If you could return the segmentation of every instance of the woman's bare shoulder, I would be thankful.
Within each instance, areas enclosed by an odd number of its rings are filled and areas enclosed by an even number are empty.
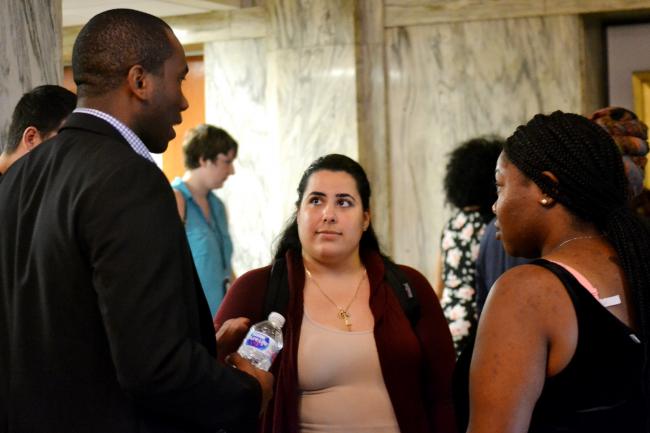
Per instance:
[[[549,314],[561,306],[566,307],[570,300],[560,280],[548,269],[532,264],[525,264],[513,268],[505,272],[494,284],[488,296],[484,310],[484,314],[490,314],[490,310],[498,310],[499,315],[511,313],[511,317],[517,317],[521,319],[535,315],[541,318],[550,318]]]

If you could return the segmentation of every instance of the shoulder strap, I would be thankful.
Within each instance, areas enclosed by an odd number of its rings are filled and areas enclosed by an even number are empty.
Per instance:
[[[411,287],[408,280],[398,265],[383,256],[385,271],[385,279],[393,290],[400,303],[401,306],[410,323],[412,328],[415,328],[420,317],[420,306],[415,292]]]
[[[273,261],[270,273],[268,285],[265,297],[264,310],[264,317],[268,317],[269,314],[274,311],[278,312],[286,316],[286,312],[288,305],[289,298],[288,277],[286,262],[284,258],[278,258]]]
[[[542,258],[531,261],[529,264],[540,266],[550,271],[558,278],[565,288],[570,297],[576,309],[580,305],[578,300],[580,293],[589,293],[585,287],[583,290],[577,291],[575,289],[576,287],[581,286],[575,277],[567,270],[562,266]],[[593,297],[590,293],[589,297]]]

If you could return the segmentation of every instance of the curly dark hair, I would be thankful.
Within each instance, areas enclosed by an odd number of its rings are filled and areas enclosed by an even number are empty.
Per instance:
[[[497,160],[502,150],[504,142],[500,137],[481,137],[472,139],[462,143],[449,154],[449,158],[446,168],[446,173],[443,184],[447,202],[458,208],[462,208],[470,206],[478,206],[481,214],[488,220],[491,216],[491,208],[497,197],[494,179],[494,172]]]
[[[510,161],[527,177],[537,184],[541,190],[561,203],[578,218],[595,224],[607,237],[615,249],[631,291],[635,311],[633,315],[639,320],[645,356],[643,384],[646,395],[646,408],[650,410],[650,372],[648,365],[650,358],[650,292],[650,229],[634,212],[629,205],[629,188],[620,153],[612,137],[599,126],[580,115],[557,111],[549,115],[537,115],[525,125],[520,126],[504,145],[504,151]],[[544,174],[548,170],[557,177],[557,184]]]

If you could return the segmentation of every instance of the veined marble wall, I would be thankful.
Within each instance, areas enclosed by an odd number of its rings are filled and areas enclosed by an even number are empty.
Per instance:
[[[510,135],[518,124],[524,123],[537,113],[557,110],[580,112],[583,100],[580,56],[581,24],[577,16],[497,20],[391,28],[386,31],[388,87],[389,136],[391,155],[393,253],[396,260],[414,266],[433,280],[435,255],[440,241],[440,232],[451,211],[445,204],[442,185],[448,152],[461,142],[476,136],[489,134]]]
[[[372,224],[383,251],[388,254],[392,254],[392,246],[390,210],[391,202],[390,163],[390,154],[388,145],[387,124],[384,24],[385,24],[384,9],[376,6],[376,0],[355,0],[355,13],[357,109],[357,120],[359,161],[366,171],[372,190],[371,202]]]
[[[267,2],[270,21],[268,77],[268,105],[270,117],[273,121],[272,137],[279,153],[278,170],[280,194],[285,219],[295,210],[296,188],[303,172],[315,158],[330,153],[341,153],[358,160],[357,122],[356,117],[356,87],[353,2],[345,0],[275,0]]]
[[[2,65],[2,79],[0,86],[0,143],[4,143],[13,108],[23,93],[40,84],[57,84],[61,82],[62,75],[61,46],[62,0],[3,0],[0,18],[0,65]]]
[[[267,35],[263,38],[210,43],[205,46],[207,121],[228,129],[240,143],[237,172],[220,192],[229,210],[235,247],[234,269],[239,273],[269,263],[273,241],[294,209],[297,182],[307,165],[317,157],[330,152],[344,153],[366,164],[384,217],[379,231],[388,252],[398,261],[420,269],[431,280],[434,275],[434,261],[441,229],[451,210],[444,204],[442,183],[448,152],[461,141],[480,135],[495,134],[506,136],[536,113],[557,110],[580,112],[585,105],[587,87],[583,77],[583,24],[577,15],[478,21],[384,28],[382,15],[372,8],[372,1],[357,3],[341,0],[271,0],[265,5],[268,16]]]
[[[230,177],[218,194],[226,203],[231,233],[235,249],[233,263],[234,270],[238,275],[252,268],[269,264],[271,245],[276,232],[282,224],[282,207],[278,199],[279,179],[276,174],[280,167],[277,147],[272,143],[270,133],[271,120],[266,106],[267,78],[267,48],[265,39],[248,39],[236,41],[214,42],[205,45],[204,50],[206,93],[206,122],[226,129],[239,144],[238,153],[235,163],[235,175]]]
[[[238,274],[269,263],[273,242],[295,209],[296,190],[301,174],[314,159],[328,153],[342,153],[358,159],[356,108],[356,93],[355,56],[352,2],[345,0],[316,0],[308,2],[292,0],[267,1],[269,16],[269,33],[266,38],[209,43],[205,45],[206,120],[230,131],[240,144],[236,166],[237,174],[229,179],[220,193],[229,211],[231,232],[235,246],[234,267]]]

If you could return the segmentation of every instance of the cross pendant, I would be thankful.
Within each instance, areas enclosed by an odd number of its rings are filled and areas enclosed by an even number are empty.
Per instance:
[[[350,320],[349,320],[351,316],[350,315],[346,310],[340,309],[338,315],[339,319],[343,320],[345,324],[348,329],[348,331],[351,331],[351,324]]]

